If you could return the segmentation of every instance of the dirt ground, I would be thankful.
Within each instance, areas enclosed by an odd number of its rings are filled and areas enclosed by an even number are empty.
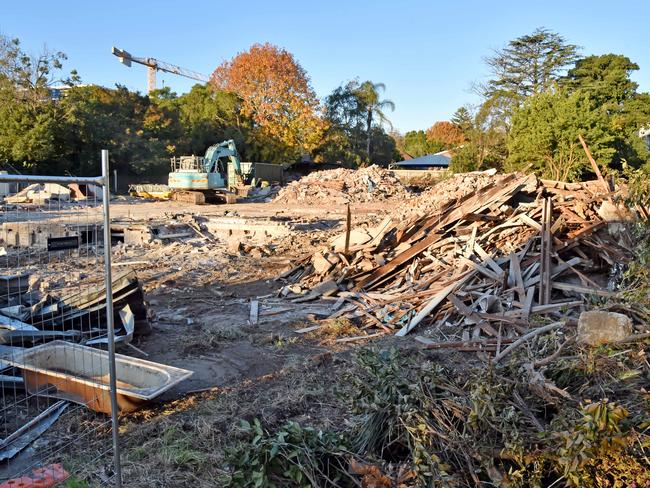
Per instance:
[[[261,421],[267,435],[294,422],[328,433],[341,432],[358,423],[352,399],[359,391],[359,356],[366,350],[385,352],[395,348],[411,367],[439,366],[464,381],[485,365],[483,354],[450,349],[425,351],[411,335],[404,338],[387,335],[365,339],[359,337],[372,332],[346,319],[322,320],[333,312],[336,298],[322,297],[316,300],[286,299],[281,290],[291,284],[278,278],[295,263],[344,232],[347,206],[338,204],[308,205],[301,204],[243,203],[232,205],[196,206],[172,202],[151,202],[121,197],[111,204],[112,221],[137,225],[158,222],[237,217],[256,222],[279,222],[290,226],[290,233],[266,238],[199,233],[140,244],[116,243],[113,248],[114,269],[132,268],[136,272],[149,308],[151,329],[148,334],[136,334],[131,346],[118,343],[118,353],[191,370],[193,375],[133,413],[120,415],[124,487],[198,487],[231,486],[233,454],[241,444],[250,446],[250,431],[241,422]],[[63,446],[62,462],[74,477],[68,487],[105,486],[113,474],[110,453],[110,431],[107,417],[81,407],[63,415],[38,441],[49,448]],[[64,290],[98,271],[99,258],[67,254],[40,267],[30,267],[36,283]],[[73,204],[44,211],[15,211],[12,216],[16,220],[40,220],[46,222],[100,221],[101,208]],[[409,205],[387,201],[351,204],[352,226],[375,226],[388,214],[409,210]],[[430,337],[445,336],[444,329],[424,326],[417,333]],[[544,347],[544,355],[554,348],[556,338]],[[251,310],[258,305],[257,321],[251,319]],[[632,348],[621,353],[631,358],[637,354]],[[309,330],[318,322],[320,329]]]
[[[271,422],[303,415],[321,417],[324,423],[335,421],[337,414],[329,401],[339,382],[333,380],[346,366],[350,350],[368,345],[370,339],[338,344],[335,340],[362,333],[349,323],[334,327],[331,332],[299,334],[294,331],[313,325],[315,316],[328,314],[333,302],[325,300],[294,304],[277,296],[284,283],[275,280],[295,258],[308,253],[343,231],[346,205],[305,206],[265,203],[196,206],[175,202],[154,202],[120,197],[111,204],[111,220],[139,223],[163,220],[178,214],[205,217],[234,216],[260,220],[282,218],[296,223],[297,233],[265,242],[271,254],[261,256],[245,252],[247,239],[241,238],[242,250],[234,251],[226,238],[203,239],[197,236],[140,246],[117,244],[113,251],[113,263],[121,269],[121,264],[132,262],[150,310],[152,330],[149,334],[135,337],[132,347],[117,345],[119,353],[191,370],[193,375],[163,394],[139,412],[122,416],[125,469],[125,486],[214,486],[212,477],[222,474],[218,465],[207,463],[205,456],[223,461],[224,452],[218,452],[220,441],[199,454],[201,470],[197,471],[193,460],[178,463],[169,459],[147,459],[155,450],[142,453],[142,442],[167,442],[179,425],[190,432],[197,428],[220,427],[220,433],[229,438],[241,418],[261,418]],[[76,478],[93,486],[111,477],[110,462],[99,454],[109,441],[104,417],[90,412],[64,415],[43,438],[44,445],[62,443],[61,439],[73,439],[80,421],[102,432],[95,445],[67,453],[67,464]],[[50,222],[101,221],[101,207],[71,204],[62,207],[12,212],[11,219]],[[46,279],[73,280],[82,276],[95,261],[85,263],[71,256],[58,259]],[[353,225],[378,221],[390,208],[386,202],[352,204]],[[183,456],[185,440],[172,439],[169,456]],[[249,318],[252,300],[259,302],[259,322],[251,325]]]

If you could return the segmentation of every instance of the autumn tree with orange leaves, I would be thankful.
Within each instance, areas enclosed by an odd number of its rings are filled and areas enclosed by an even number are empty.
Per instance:
[[[286,161],[287,154],[297,158],[316,149],[321,141],[327,124],[320,114],[319,102],[311,86],[306,72],[289,52],[270,43],[253,45],[248,51],[240,53],[231,60],[223,63],[212,74],[211,81],[217,89],[236,93],[241,99],[241,115],[253,122],[252,130],[258,145],[267,145],[266,151],[261,148],[256,152],[265,156],[267,160],[278,162]]]
[[[426,140],[429,142],[439,142],[446,150],[457,146],[463,143],[465,139],[463,132],[456,124],[446,121],[438,121],[432,125],[429,129],[426,130]]]

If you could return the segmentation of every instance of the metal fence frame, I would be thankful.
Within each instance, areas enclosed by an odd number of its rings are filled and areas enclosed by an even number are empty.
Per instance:
[[[95,177],[73,177],[0,174],[0,183],[9,183],[13,182],[30,184],[35,183],[70,183],[91,184],[102,188],[103,227],[106,303],[108,351],[110,398],[111,404],[111,427],[114,458],[115,480],[115,487],[121,488],[122,484],[119,438],[119,429],[115,349],[115,332],[114,327],[111,261],[110,196],[110,186],[109,155],[108,150],[101,150],[101,161],[102,175]]]

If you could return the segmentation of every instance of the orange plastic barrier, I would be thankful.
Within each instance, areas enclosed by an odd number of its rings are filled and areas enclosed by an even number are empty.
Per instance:
[[[6,481],[0,484],[0,488],[51,488],[69,477],[69,473],[59,464],[52,464],[41,468],[34,469],[30,476],[26,476]]]

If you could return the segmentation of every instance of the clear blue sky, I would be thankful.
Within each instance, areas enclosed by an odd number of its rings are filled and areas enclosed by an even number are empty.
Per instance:
[[[342,82],[356,77],[384,82],[387,87],[385,95],[396,103],[396,111],[389,115],[398,130],[424,129],[437,120],[448,119],[458,106],[477,100],[471,92],[472,82],[479,81],[487,75],[482,58],[511,39],[543,26],[563,34],[570,42],[582,46],[584,54],[614,53],[626,55],[642,67],[634,76],[642,91],[650,91],[650,3],[644,0],[594,1],[553,0],[539,1],[339,1],[221,1],[115,0],[99,2],[88,0],[61,0],[57,2],[37,0],[2,0],[0,7],[0,33],[20,38],[28,51],[37,52],[44,46],[66,52],[69,58],[66,68],[78,70],[84,82],[113,86],[116,82],[143,93],[146,89],[146,69],[141,66],[125,67],[109,52],[113,44],[139,56],[150,56],[207,74],[223,61],[257,42],[269,41],[292,52],[308,73],[318,95],[323,98]],[[179,93],[189,89],[192,81],[159,72],[158,80]]]

